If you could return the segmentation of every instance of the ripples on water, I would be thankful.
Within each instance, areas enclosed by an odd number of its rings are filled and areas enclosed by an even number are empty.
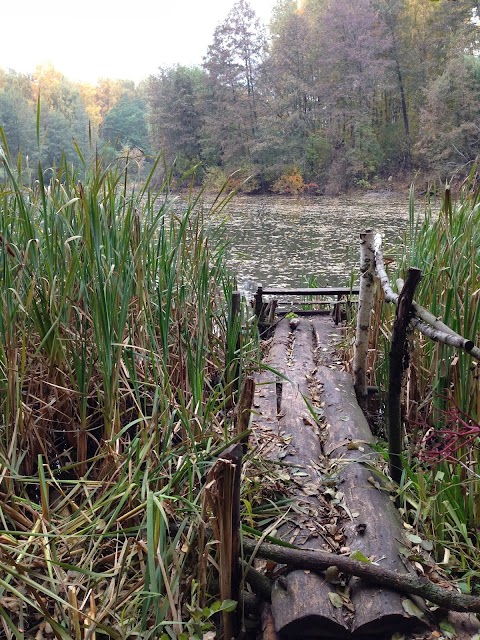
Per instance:
[[[237,196],[228,206],[225,232],[231,243],[228,260],[230,268],[236,274],[239,287],[244,290],[253,291],[257,285],[283,287],[306,286],[309,278],[315,278],[317,286],[349,286],[352,272],[356,282],[358,275],[359,233],[368,228],[381,233],[385,250],[388,245],[394,243],[398,245],[408,224],[408,196],[402,199],[397,195],[367,194],[357,198],[294,198],[274,196]]]

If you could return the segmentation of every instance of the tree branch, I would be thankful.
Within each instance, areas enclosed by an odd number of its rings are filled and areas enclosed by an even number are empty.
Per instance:
[[[475,596],[461,594],[454,590],[448,590],[432,583],[427,578],[409,574],[400,574],[372,563],[360,562],[344,556],[337,555],[322,551],[297,550],[266,543],[261,544],[258,548],[254,541],[243,538],[243,550],[252,554],[257,548],[256,555],[299,569],[318,571],[322,571],[331,566],[336,566],[341,572],[361,578],[370,583],[381,585],[402,592],[417,595],[448,610],[480,613],[480,598]]]

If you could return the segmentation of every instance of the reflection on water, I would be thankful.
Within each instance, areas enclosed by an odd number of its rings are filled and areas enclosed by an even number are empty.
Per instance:
[[[294,198],[275,196],[256,197],[238,196],[228,205],[229,217],[226,222],[226,233],[232,244],[228,260],[232,271],[236,274],[239,287],[246,290],[254,290],[259,282],[264,286],[298,286],[307,284],[307,279],[313,276],[319,286],[344,286],[349,284],[352,271],[358,272],[359,233],[369,227],[382,234],[384,244],[397,243],[402,237],[408,222],[408,195],[403,200],[393,195],[367,194],[356,198]]]

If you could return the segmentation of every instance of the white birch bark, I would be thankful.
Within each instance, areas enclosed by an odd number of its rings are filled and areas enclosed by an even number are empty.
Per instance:
[[[418,317],[414,317],[410,322],[410,324],[432,340],[458,348],[477,357],[480,352],[480,349],[475,347],[474,343],[455,333],[441,331],[421,321]]]
[[[427,310],[414,301],[412,301],[412,309],[415,317],[411,321],[411,325],[416,327],[421,333],[431,339],[463,350],[480,361],[480,348],[474,345],[472,341],[465,338],[457,333]],[[383,256],[381,250],[381,237],[378,233],[375,237],[374,248],[376,270],[379,277],[386,301],[397,304],[399,295],[393,291],[385,268]],[[401,290],[401,282],[400,278],[397,282],[397,287]]]
[[[367,230],[360,234],[360,269],[361,273],[360,282],[359,302],[357,316],[357,322],[355,346],[353,365],[353,371],[355,383],[355,391],[359,397],[367,397],[367,362],[369,343],[370,323],[371,313],[373,305],[375,264],[374,243],[374,235],[371,230]]]

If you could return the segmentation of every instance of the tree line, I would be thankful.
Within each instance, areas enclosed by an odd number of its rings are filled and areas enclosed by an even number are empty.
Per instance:
[[[50,67],[42,67],[32,76],[0,71],[0,119],[11,148],[54,164],[62,150],[72,162],[77,162],[72,137],[80,149],[104,148],[108,157],[124,157],[128,153],[147,160],[161,149],[178,174],[196,163],[200,166],[197,176],[220,184],[236,171],[231,181],[242,185],[248,191],[267,190],[290,193],[304,189],[316,193],[338,194],[353,186],[368,188],[377,181],[419,170],[429,177],[445,179],[468,173],[480,150],[480,61],[478,55],[478,3],[470,0],[278,0],[268,28],[261,23],[247,0],[240,0],[217,26],[201,66],[161,68],[137,87],[129,81],[102,80],[96,87],[72,83]],[[40,92],[41,145],[37,139],[36,100]]]

